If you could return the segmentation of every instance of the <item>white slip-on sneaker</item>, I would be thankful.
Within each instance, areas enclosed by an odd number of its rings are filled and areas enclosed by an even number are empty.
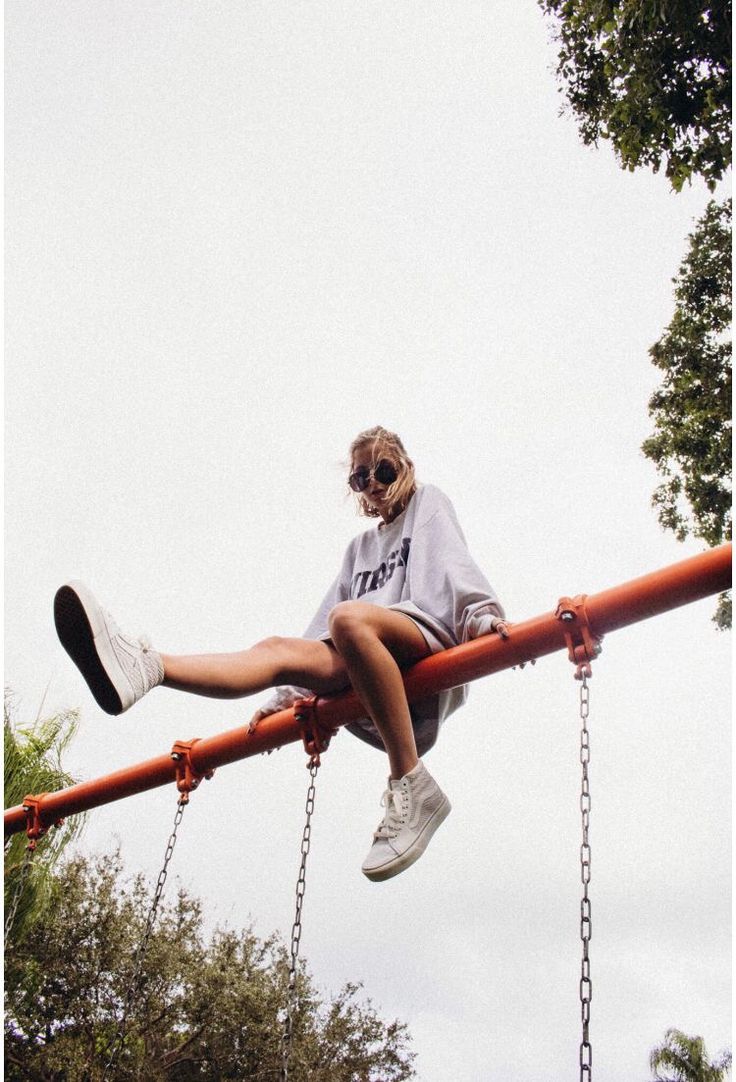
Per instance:
[[[373,881],[382,881],[398,874],[415,862],[426,849],[434,833],[450,812],[452,805],[420,760],[416,767],[399,781],[389,780],[389,786],[382,799],[386,811],[383,821],[374,834],[374,843],[362,867],[363,873]]]
[[[125,711],[150,690],[162,682],[164,673],[161,657],[144,638],[136,639],[123,634],[112,617],[102,609],[89,589],[80,581],[71,581],[57,591],[54,601],[54,619],[60,641],[82,674],[99,706],[108,714],[117,715]]]

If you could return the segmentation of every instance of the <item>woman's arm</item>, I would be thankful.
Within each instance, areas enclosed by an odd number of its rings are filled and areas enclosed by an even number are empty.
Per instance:
[[[411,601],[421,609],[442,622],[457,642],[464,642],[492,632],[507,633],[504,609],[492,586],[471,555],[451,502],[441,491],[431,486],[425,486],[422,506],[412,540],[409,561],[409,592]]]

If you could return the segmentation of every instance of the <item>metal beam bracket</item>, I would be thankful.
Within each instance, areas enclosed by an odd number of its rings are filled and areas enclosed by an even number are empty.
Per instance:
[[[47,792],[37,795],[28,795],[24,798],[22,806],[26,816],[26,831],[29,841],[28,849],[35,850],[38,840],[46,834],[49,828],[42,823],[41,814],[41,803]],[[59,819],[53,825],[58,827],[62,825],[65,820]]]
[[[189,741],[176,741],[172,748],[171,757],[175,764],[177,789],[181,793],[179,804],[188,804],[190,793],[197,788],[203,779],[210,779],[214,774],[214,769],[209,770],[202,774],[195,771],[191,759],[191,751],[200,738],[195,738]]]
[[[582,680],[583,676],[592,677],[591,663],[601,652],[602,637],[596,636],[591,629],[585,605],[587,595],[578,595],[574,598],[562,597],[558,603],[555,615],[561,622],[569,659],[576,666],[575,679]]]
[[[336,733],[338,729],[326,726],[320,722],[317,709],[318,697],[313,695],[311,698],[298,700],[294,705],[294,716],[299,724],[306,754],[310,757],[310,763],[320,764],[320,754],[328,748],[331,739]]]

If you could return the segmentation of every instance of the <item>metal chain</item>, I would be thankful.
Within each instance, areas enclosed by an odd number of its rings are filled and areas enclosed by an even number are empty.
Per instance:
[[[294,1018],[298,1004],[297,985],[298,957],[302,929],[301,918],[306,882],[306,865],[311,843],[311,819],[314,809],[316,776],[320,765],[319,756],[313,756],[309,763],[310,782],[306,800],[306,820],[301,841],[301,862],[296,887],[296,898],[295,917],[291,934],[290,961],[286,1016],[281,1041],[282,1059],[281,1082],[288,1082],[289,1064],[292,1046]]]
[[[143,964],[148,948],[168,872],[168,867],[177,841],[177,833],[187,802],[180,800],[177,806],[173,829],[168,841],[163,863],[147,918],[145,929],[134,958],[132,978],[129,983],[121,1019],[110,1048],[109,1055],[102,1077],[102,1082],[107,1079],[117,1060],[125,1040],[128,1015],[134,999],[140,990]]]
[[[6,916],[4,927],[4,950],[8,950],[8,939],[16,918],[20,901],[31,867],[35,851],[35,842],[27,846],[25,850],[24,859],[19,871],[11,903]]]
[[[589,734],[587,726],[589,711],[589,691],[587,676],[583,673],[580,689],[580,714],[582,725],[581,730],[580,759],[582,767],[582,782],[580,800],[582,827],[582,843],[580,849],[581,878],[583,886],[581,905],[580,935],[582,942],[582,955],[580,989],[582,1029],[582,1040],[580,1046],[580,1082],[592,1082],[592,1048],[589,1038],[590,1008],[592,996],[592,983],[590,973],[589,944],[592,936],[591,905],[588,891],[591,873],[591,849],[589,841],[589,828],[591,803],[588,770],[590,758]]]

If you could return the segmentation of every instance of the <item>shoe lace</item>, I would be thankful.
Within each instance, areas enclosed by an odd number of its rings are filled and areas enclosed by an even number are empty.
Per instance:
[[[142,634],[138,636],[133,636],[122,632],[119,627],[113,615],[107,610],[103,610],[108,626],[115,629],[115,633],[123,640],[134,646],[138,646],[145,653],[149,653],[152,649],[152,642],[150,638],[147,634]]]
[[[401,826],[403,816],[405,796],[402,790],[396,790],[388,788],[384,793],[381,799],[381,803],[386,810],[383,820],[373,835],[376,840],[382,840],[396,837]]]

